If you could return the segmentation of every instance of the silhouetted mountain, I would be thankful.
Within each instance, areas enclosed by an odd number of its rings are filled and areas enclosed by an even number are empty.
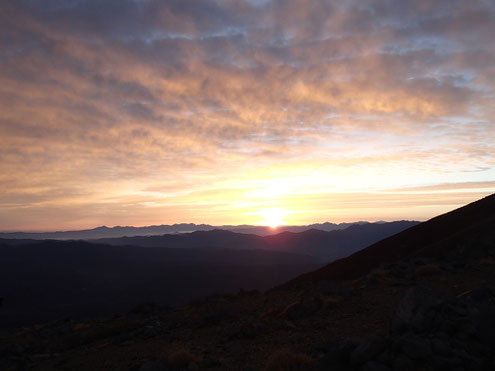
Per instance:
[[[479,256],[486,255],[486,249],[495,247],[495,195],[491,195],[450,212],[436,217],[376,243],[350,256],[331,263],[317,271],[306,274],[293,280],[292,282],[327,280],[345,280],[359,277],[366,274],[372,269],[382,264],[395,262],[416,257],[433,257],[451,261],[461,261],[473,256]]]
[[[298,233],[286,231],[275,235],[264,236],[237,233],[223,230],[202,231],[173,235],[126,237],[110,239],[100,239],[95,242],[113,245],[128,245],[148,247],[164,247],[187,248],[218,247],[236,249],[259,249],[290,252],[310,255],[324,262],[332,261],[348,255],[384,238],[404,230],[418,223],[410,221],[400,221],[387,223],[370,223],[353,225],[343,230],[337,230],[329,232],[313,229]]]
[[[116,226],[111,228],[104,226],[86,230],[72,231],[40,232],[8,232],[0,233],[0,238],[13,239],[58,239],[62,240],[73,239],[92,239],[118,237],[128,236],[159,235],[167,233],[184,233],[201,230],[211,230],[216,228],[212,226],[203,224],[198,225],[191,223],[182,223],[180,224],[139,227],[125,226]]]
[[[336,224],[327,222],[319,224],[313,224],[305,226],[282,226],[274,228],[263,226],[240,225],[238,226],[227,225],[221,226],[215,226],[204,224],[185,223],[170,225],[163,225],[139,227],[127,226],[116,226],[111,228],[104,226],[86,230],[72,231],[40,232],[0,232],[0,238],[11,239],[57,239],[61,240],[78,239],[86,240],[93,239],[141,236],[150,236],[167,234],[186,233],[197,231],[208,231],[218,229],[226,230],[238,233],[253,234],[263,236],[275,234],[285,231],[296,232],[301,232],[310,229],[316,229],[328,231],[339,230],[344,229],[352,225],[368,224],[368,222],[361,221],[353,223],[344,223]],[[379,224],[384,222],[376,222]]]
[[[316,229],[324,231],[342,230],[354,225],[385,223],[381,222],[372,223],[364,221],[358,221],[360,222],[346,223],[341,223],[337,224],[328,222],[322,223],[318,223],[302,226],[281,226],[274,228],[263,226],[227,226],[217,227],[219,228],[232,231],[237,233],[254,234],[261,236],[265,236],[277,234],[284,232],[290,232],[297,233],[312,229]]]
[[[198,231],[190,233],[176,234],[168,234],[157,236],[142,236],[113,238],[93,240],[94,242],[117,246],[127,245],[147,247],[162,247],[185,248],[218,247],[226,247],[236,249],[243,249],[258,248],[263,238],[257,235],[236,233],[225,230],[215,229],[210,231]]]

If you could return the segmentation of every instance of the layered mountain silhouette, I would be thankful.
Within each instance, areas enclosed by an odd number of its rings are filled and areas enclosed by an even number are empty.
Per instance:
[[[296,233],[287,231],[275,235],[261,236],[216,229],[211,231],[199,231],[191,233],[170,235],[126,237],[110,239],[99,239],[94,242],[118,246],[130,245],[134,246],[153,247],[196,248],[209,247],[217,247],[233,249],[260,249],[274,251],[282,251],[309,255],[323,262],[328,262],[348,255],[373,243],[417,224],[419,222],[409,221],[396,221],[398,222],[356,224],[342,230],[326,231],[311,229]]]
[[[239,233],[252,234],[263,236],[277,234],[286,231],[296,233],[311,229],[317,229],[325,231],[341,230],[353,225],[372,224],[381,224],[387,222],[381,222],[371,223],[362,221],[351,223],[341,223],[337,224],[328,222],[313,224],[302,226],[282,226],[274,228],[264,226],[242,225],[233,226],[233,225],[214,226],[206,224],[185,223],[169,225],[161,225],[140,227],[126,226],[120,226],[110,227],[102,226],[92,229],[72,231],[38,232],[0,232],[0,238],[11,239],[58,239],[62,240],[75,239],[94,239],[123,237],[142,236],[149,236],[180,233],[189,233],[197,231],[209,231],[217,229],[225,230]]]
[[[240,288],[265,290],[318,267],[323,263],[346,256],[370,244],[416,223],[404,221],[400,222],[354,225],[344,230],[328,232],[313,229],[298,233],[287,232],[265,237],[222,230],[200,231],[189,233],[157,236],[129,237],[83,241],[0,239],[0,294],[6,298],[6,306],[0,319],[0,326],[12,326],[57,318],[64,315],[74,316],[108,314],[144,301],[153,301],[161,304],[174,305],[215,292],[233,292]]]
[[[311,268],[314,257],[289,251],[296,248],[304,252],[310,252],[327,233],[315,230],[264,237],[220,231],[198,232],[180,236],[183,240],[151,238],[135,239],[144,246],[128,246],[130,239],[114,239],[115,245],[77,241],[46,241],[4,240],[0,252],[6,259],[0,259],[0,296],[5,299],[0,310],[0,319],[14,324],[17,316],[30,314],[32,323],[46,321],[47,317],[32,315],[48,308],[57,321],[0,333],[0,369],[148,370],[193,369],[224,370],[349,370],[495,370],[495,230],[495,194],[481,200],[390,236],[355,253],[322,267]],[[164,297],[187,293],[200,296],[201,289],[212,285],[223,288],[227,293],[212,294],[171,308],[160,302]],[[239,289],[241,282],[269,283],[270,274],[279,275],[270,282],[288,282],[265,292]],[[305,262],[307,272],[289,281],[282,279],[280,267],[292,269],[294,261]],[[222,237],[236,248],[214,247]],[[152,300],[131,309],[131,299]],[[81,314],[67,309],[74,304],[85,310]],[[183,241],[183,247],[164,247],[165,240],[170,245]],[[12,312],[12,304],[31,298]],[[95,315],[121,313],[110,318]],[[97,302],[100,312],[90,307]],[[263,244],[267,249],[252,248]]]

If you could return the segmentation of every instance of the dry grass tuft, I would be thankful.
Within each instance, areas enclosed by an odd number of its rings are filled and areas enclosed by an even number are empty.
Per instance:
[[[301,302],[300,301],[296,301],[286,306],[284,310],[281,312],[280,316],[283,318],[291,319],[295,319],[301,317],[302,315],[303,310],[303,306]]]
[[[392,282],[393,281],[389,274],[389,272],[383,268],[378,268],[374,269],[368,274],[367,279],[368,277],[369,282],[383,284],[388,284]]]
[[[323,300],[323,310],[330,310],[334,308],[339,304],[341,303],[341,300],[338,298],[332,297],[328,297]]]
[[[188,368],[191,363],[200,364],[201,360],[198,356],[194,355],[191,351],[185,348],[180,348],[168,354],[167,361],[168,366],[174,369],[181,369]]]
[[[299,370],[303,367],[307,367],[311,366],[314,362],[310,357],[304,354],[295,352],[288,349],[284,349],[276,352],[272,354],[268,360],[266,365],[263,371],[295,371]]]
[[[489,266],[495,264],[495,262],[493,258],[491,257],[484,257],[486,258],[481,258],[479,263],[482,265]]]
[[[276,309],[272,309],[265,312],[264,312],[260,315],[260,319],[265,320],[270,320],[278,317],[279,315],[280,317],[280,311]]]
[[[416,267],[415,271],[416,275],[422,277],[429,276],[433,276],[437,275],[441,273],[441,271],[440,267],[436,264],[427,264]]]

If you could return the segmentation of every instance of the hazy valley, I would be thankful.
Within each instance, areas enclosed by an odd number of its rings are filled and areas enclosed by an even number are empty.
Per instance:
[[[176,305],[214,293],[233,293],[241,289],[262,291],[317,268],[323,264],[346,256],[372,243],[417,224],[417,222],[394,222],[388,223],[351,225],[345,229],[329,232],[312,229],[297,233],[288,232],[267,236],[244,234],[221,230],[202,231],[170,235],[103,239],[92,241],[80,241],[0,239],[0,296],[4,297],[0,326],[4,328],[53,320],[64,317],[80,318],[86,316],[105,315],[128,311],[134,306],[147,302],[163,305]]]

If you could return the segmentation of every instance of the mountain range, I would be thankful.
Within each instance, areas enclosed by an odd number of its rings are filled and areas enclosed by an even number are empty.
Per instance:
[[[100,239],[89,241],[116,246],[166,247],[183,248],[193,248],[216,247],[239,250],[246,249],[261,249],[269,251],[282,251],[309,255],[323,262],[329,262],[346,256],[375,242],[418,224],[414,221],[396,221],[398,222],[354,224],[342,230],[325,231],[316,229],[307,229],[301,232],[292,232],[286,231],[272,235],[262,236],[217,229],[208,231],[198,231],[190,233],[176,234],[169,234],[158,236],[142,236]]]
[[[102,226],[91,229],[70,231],[38,232],[0,232],[0,238],[11,239],[58,239],[62,240],[73,239],[90,239],[111,238],[139,236],[150,236],[167,234],[188,233],[199,231],[208,231],[217,229],[226,230],[239,233],[252,234],[263,236],[281,233],[285,231],[292,232],[301,232],[310,229],[316,229],[326,231],[341,230],[353,225],[370,224],[370,222],[361,221],[352,223],[341,223],[337,224],[328,222],[299,226],[281,226],[274,228],[264,226],[242,225],[234,226],[230,225],[216,226],[205,224],[184,223],[169,225],[162,225],[138,227],[130,226],[118,226],[112,227]],[[379,224],[387,222],[380,221],[371,224]]]

